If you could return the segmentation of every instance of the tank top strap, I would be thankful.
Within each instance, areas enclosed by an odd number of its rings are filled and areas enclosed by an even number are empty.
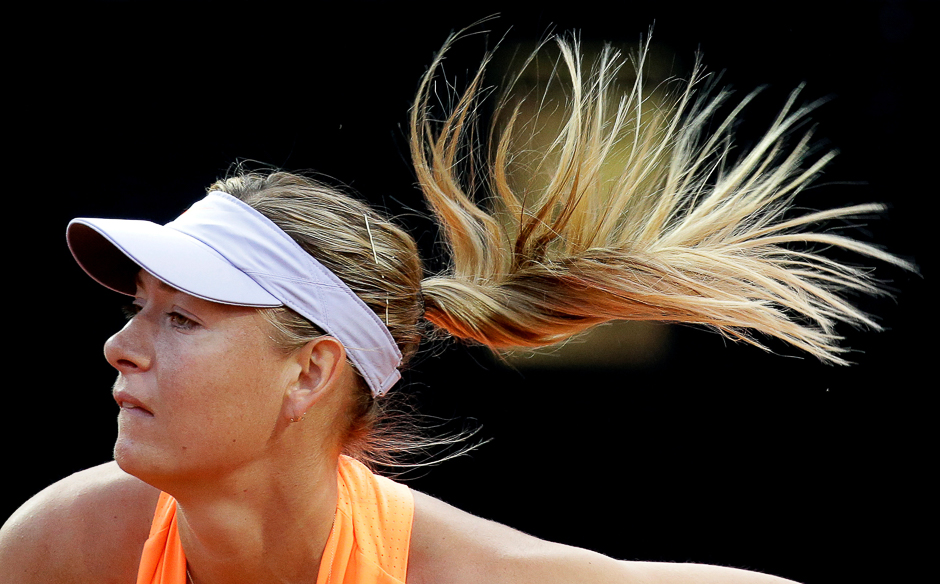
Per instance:
[[[405,584],[406,578],[414,511],[413,494],[408,487],[374,474],[360,462],[345,456],[339,460],[338,485],[338,505],[333,527],[321,564],[317,584]]]
[[[145,543],[138,571],[137,584],[186,584],[186,561],[179,535],[177,520],[177,503],[168,493],[161,493],[156,508],[148,540]]]

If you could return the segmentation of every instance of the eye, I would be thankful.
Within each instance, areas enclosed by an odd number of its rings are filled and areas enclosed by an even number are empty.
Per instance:
[[[199,324],[178,312],[168,313],[168,318],[172,326],[179,329],[188,330],[195,328]]]

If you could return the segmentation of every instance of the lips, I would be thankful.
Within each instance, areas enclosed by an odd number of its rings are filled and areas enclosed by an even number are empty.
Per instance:
[[[153,416],[153,413],[139,400],[122,389],[114,392],[113,396],[122,411],[125,411]]]

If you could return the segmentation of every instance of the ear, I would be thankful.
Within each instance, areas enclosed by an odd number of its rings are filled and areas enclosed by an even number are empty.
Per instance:
[[[345,372],[347,366],[345,349],[341,342],[330,336],[322,336],[309,342],[292,356],[299,366],[297,375],[285,396],[284,415],[292,421],[299,421],[318,401],[340,385],[346,377]]]

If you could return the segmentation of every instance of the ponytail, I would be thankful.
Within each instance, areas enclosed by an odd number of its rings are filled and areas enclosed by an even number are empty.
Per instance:
[[[421,81],[411,115],[411,151],[419,183],[438,223],[451,257],[447,271],[421,282],[427,320],[453,335],[499,349],[554,344],[609,320],[644,320],[705,324],[732,338],[763,346],[753,333],[779,338],[828,362],[844,364],[836,322],[879,329],[878,323],[843,299],[844,292],[882,293],[867,271],[826,257],[812,248],[821,246],[841,248],[912,270],[914,266],[871,245],[812,227],[823,222],[880,212],[883,206],[871,204],[793,215],[793,198],[819,174],[835,153],[808,160],[810,133],[788,148],[786,139],[815,106],[796,107],[796,90],[764,136],[739,158],[731,160],[731,127],[754,94],[747,96],[720,121],[717,111],[729,101],[728,92],[699,96],[700,68],[667,105],[651,106],[644,94],[642,72],[646,46],[636,59],[636,83],[621,95],[615,88],[614,79],[623,62],[618,53],[606,47],[593,69],[587,72],[576,40],[556,39],[560,56],[552,81],[568,85],[565,105],[538,104],[540,113],[552,106],[563,109],[563,122],[551,142],[526,166],[527,178],[519,181],[512,165],[530,154],[521,135],[534,130],[523,125],[522,102],[503,97],[493,118],[487,162],[481,165],[477,124],[485,61],[443,122],[434,122],[429,102],[437,72],[452,36]]]

